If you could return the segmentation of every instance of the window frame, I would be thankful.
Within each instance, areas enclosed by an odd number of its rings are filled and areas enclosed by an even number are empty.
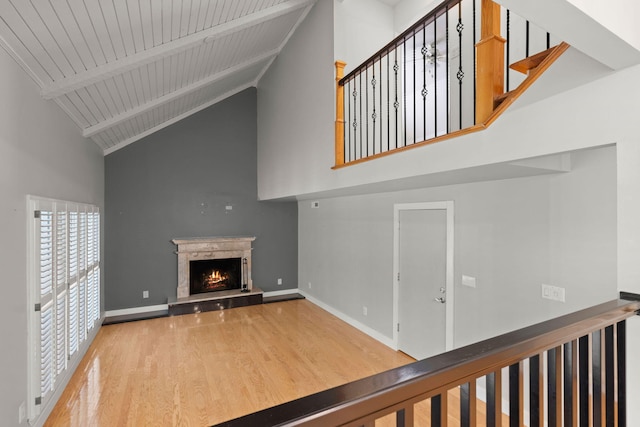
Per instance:
[[[95,205],[31,196],[27,196],[27,297],[29,358],[28,363],[28,417],[30,424],[39,417],[45,407],[50,410],[97,332],[102,319],[101,296],[101,209]],[[41,333],[42,315],[51,309],[50,336],[45,338]],[[50,290],[43,294],[41,286],[41,275],[44,267],[51,270],[46,277]],[[77,217],[75,246],[70,236],[73,216]],[[50,256],[50,264],[42,264],[40,259],[42,247]],[[43,349],[47,349],[50,356],[49,363],[45,363],[42,358]],[[50,219],[48,226],[43,228],[43,218]],[[44,246],[41,240],[43,236],[51,239]],[[71,303],[72,290],[75,294],[75,307]],[[81,283],[85,283],[83,299],[81,295]],[[75,273],[71,267],[72,261],[76,263]],[[51,375],[50,382],[42,380]],[[79,306],[84,300],[84,308]],[[86,247],[80,248],[82,242]]]

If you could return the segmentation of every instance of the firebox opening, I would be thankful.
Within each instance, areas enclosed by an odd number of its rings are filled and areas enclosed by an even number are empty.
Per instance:
[[[190,261],[190,293],[193,294],[236,289],[240,289],[242,277],[241,272],[241,258],[228,258],[224,259],[218,259]]]

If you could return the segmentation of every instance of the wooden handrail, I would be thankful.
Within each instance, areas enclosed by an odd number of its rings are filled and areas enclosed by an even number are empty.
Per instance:
[[[473,344],[401,367],[251,414],[223,423],[218,426],[239,427],[260,425],[279,426],[333,426],[362,424],[363,419],[370,419],[410,407],[415,402],[444,393],[448,390],[531,357],[622,321],[640,312],[640,301],[613,300],[596,306]]]

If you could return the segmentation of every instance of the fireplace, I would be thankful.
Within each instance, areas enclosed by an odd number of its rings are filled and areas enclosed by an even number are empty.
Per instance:
[[[191,260],[189,264],[190,288],[190,295],[195,294],[236,289],[240,289],[242,276],[241,272],[242,258],[226,258],[224,259],[198,260]]]
[[[178,276],[177,299],[183,299],[192,295],[220,291],[235,291],[239,292],[245,287],[247,292],[252,290],[251,267],[251,245],[256,237],[210,237],[205,238],[175,239],[171,241],[178,246]]]

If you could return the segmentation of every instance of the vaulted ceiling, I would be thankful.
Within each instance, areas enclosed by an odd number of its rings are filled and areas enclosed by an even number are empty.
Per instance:
[[[0,43],[38,84],[45,99],[53,99],[81,129],[83,136],[90,138],[107,154],[116,150],[257,83],[317,0],[4,0],[0,0]]]

